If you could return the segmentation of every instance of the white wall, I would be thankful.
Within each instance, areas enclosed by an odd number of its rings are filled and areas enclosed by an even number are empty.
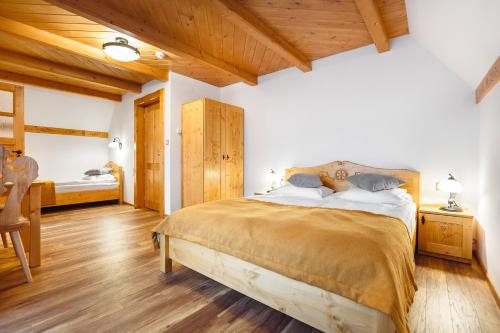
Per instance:
[[[165,161],[165,212],[169,213],[181,207],[181,137],[177,134],[177,130],[181,125],[181,105],[192,100],[203,97],[219,99],[219,88],[172,72],[168,82],[151,82],[145,85],[141,94],[126,94],[121,103],[116,106],[109,132],[111,137],[118,136],[123,143],[123,150],[110,149],[110,158],[124,167],[125,178],[124,185],[124,198],[126,202],[134,203],[134,160],[135,156],[134,145],[134,100],[140,97],[163,88],[165,89]]]
[[[498,84],[479,105],[480,111],[480,130],[479,179],[478,238],[478,248],[477,252],[481,260],[487,269],[491,282],[495,285],[497,292],[500,291],[500,261],[499,257],[500,251],[500,152],[499,148],[500,144],[500,85]]]
[[[459,198],[466,205],[474,208],[476,204],[477,158],[479,116],[474,103],[473,92],[465,83],[422,47],[410,35],[392,41],[392,48],[390,52],[379,54],[370,46],[325,58],[313,63],[313,71],[305,74],[295,69],[288,69],[259,78],[259,85],[255,87],[237,84],[222,89],[222,101],[245,107],[245,194],[263,190],[269,185],[267,177],[270,167],[282,173],[286,167],[314,165],[335,160],[346,160],[380,167],[409,168],[421,171],[422,202],[445,202],[447,195],[435,191],[435,182],[447,177],[449,171],[464,183],[465,194]]]
[[[25,85],[25,124],[34,125],[101,131],[107,131],[109,126],[114,107],[116,103],[112,101],[35,87]],[[25,140],[25,148],[26,154],[34,158],[39,163],[39,177],[43,179],[66,180],[81,178],[87,169],[103,166],[108,160],[107,140],[100,138],[54,135],[31,133],[26,133]]]
[[[500,47],[500,20],[497,16],[500,12],[500,1],[496,0],[407,0],[406,3],[410,32],[420,43],[447,66],[468,83],[471,89],[475,89],[485,74],[497,58]]]
[[[471,90],[475,89],[499,55],[500,45],[500,21],[497,16],[500,11],[500,0],[477,0],[473,1],[461,0],[407,0],[406,3],[411,34],[428,50],[466,82]],[[480,136],[478,211],[478,247],[477,254],[487,267],[491,279],[498,291],[500,287],[500,262],[498,255],[500,248],[500,193],[498,189],[500,185],[498,174],[500,163],[498,148],[500,141],[498,126],[500,122],[500,88],[496,87],[479,105],[481,117]]]

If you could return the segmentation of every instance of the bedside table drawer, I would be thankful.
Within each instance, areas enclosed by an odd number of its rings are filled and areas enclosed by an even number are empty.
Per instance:
[[[419,213],[418,237],[419,253],[442,256],[448,258],[466,262],[470,262],[472,258],[472,218],[451,216],[427,213]]]

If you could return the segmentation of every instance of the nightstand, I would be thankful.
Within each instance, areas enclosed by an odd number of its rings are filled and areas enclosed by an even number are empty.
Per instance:
[[[472,229],[474,217],[467,208],[461,212],[451,212],[440,210],[441,205],[435,205],[420,205],[418,213],[418,253],[462,262],[471,263],[472,259]]]

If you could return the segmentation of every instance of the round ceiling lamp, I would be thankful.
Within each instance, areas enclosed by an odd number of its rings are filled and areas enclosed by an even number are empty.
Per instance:
[[[105,54],[114,59],[118,61],[125,62],[129,62],[137,60],[140,58],[140,53],[138,49],[128,44],[127,39],[121,37],[117,37],[114,42],[110,42],[104,43],[102,47]]]

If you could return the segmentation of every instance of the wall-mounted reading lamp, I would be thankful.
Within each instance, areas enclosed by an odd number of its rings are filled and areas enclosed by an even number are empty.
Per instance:
[[[114,137],[112,141],[109,143],[109,147],[112,148],[116,149],[117,148],[122,149],[122,143],[118,137]]]

